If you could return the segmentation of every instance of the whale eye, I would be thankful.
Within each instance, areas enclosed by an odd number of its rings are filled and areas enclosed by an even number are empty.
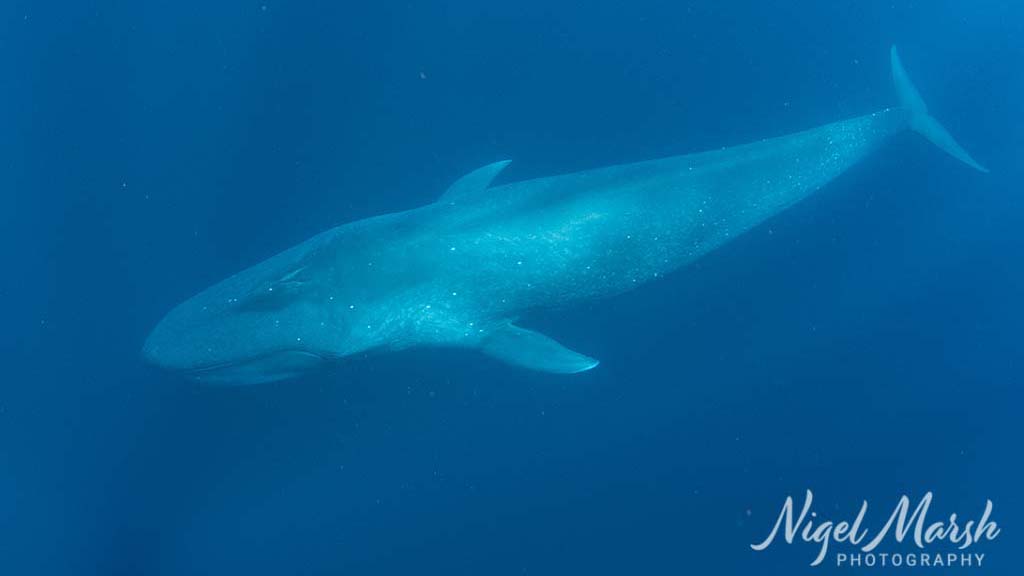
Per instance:
[[[301,274],[306,270],[306,266],[302,266],[292,271],[287,273],[279,279],[277,280],[276,285],[300,284],[299,285],[303,284],[307,281]]]
[[[273,309],[282,308],[289,305],[302,296],[304,287],[308,284],[308,278],[302,274],[307,268],[303,266],[289,272],[274,280],[260,284],[244,298],[239,301],[239,309],[247,311],[263,311]]]

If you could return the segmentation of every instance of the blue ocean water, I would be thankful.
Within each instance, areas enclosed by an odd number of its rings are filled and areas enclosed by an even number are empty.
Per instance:
[[[930,520],[978,518],[988,499],[1003,534],[974,546],[989,574],[1019,574],[1021,398],[1024,273],[1021,269],[1024,9],[1013,1],[855,2],[467,2],[14,2],[0,9],[0,93],[6,106],[0,133],[0,245],[3,251],[0,411],[0,574],[524,574],[843,573],[833,557],[811,569],[818,545],[800,542],[750,549],[768,535],[786,497],[812,490],[819,519],[852,520],[865,500],[876,531],[900,498],[935,494]],[[531,317],[530,324],[603,361],[598,369],[572,377],[527,373],[467,352],[426,351],[354,360],[321,375],[276,384],[232,388],[203,386],[145,366],[138,353],[145,335],[171,306],[218,280],[336,224],[432,202],[455,178],[494,159],[514,160],[503,178],[514,180],[732,145],[807,128],[894,104],[887,49],[895,42],[933,112],[992,173],[978,175],[909,133],[804,202],[686,269],[614,299]],[[909,541],[887,542],[885,551],[921,551]],[[928,571],[874,566],[872,572]]]

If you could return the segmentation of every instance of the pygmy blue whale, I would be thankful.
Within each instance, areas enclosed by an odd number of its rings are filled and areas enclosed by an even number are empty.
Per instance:
[[[970,167],[986,172],[929,113],[893,48],[889,58],[900,106],[796,133],[730,148],[492,186],[491,182],[509,162],[495,162],[461,177],[432,205],[370,218],[335,227],[219,283],[175,307],[152,331],[142,351],[151,363],[210,382],[257,383],[294,377],[332,361],[368,351],[393,351],[417,347],[458,347],[476,350],[513,365],[551,373],[576,373],[594,368],[599,361],[569,349],[549,337],[514,324],[524,312],[622,293],[687,264],[818,190],[901,131],[913,130]]]

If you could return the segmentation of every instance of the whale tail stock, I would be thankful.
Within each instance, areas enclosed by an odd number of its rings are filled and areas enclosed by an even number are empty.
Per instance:
[[[909,122],[910,128],[953,157],[982,172],[988,173],[990,171],[978,163],[955,140],[952,136],[934,117],[930,116],[925,103],[903,67],[896,47],[892,46],[890,53],[891,66],[893,82],[899,98],[901,107],[910,114]]]

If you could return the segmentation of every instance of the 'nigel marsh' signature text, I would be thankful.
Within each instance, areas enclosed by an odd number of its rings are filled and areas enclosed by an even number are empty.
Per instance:
[[[771,545],[783,526],[785,541],[791,544],[798,535],[804,542],[820,544],[819,553],[810,566],[818,566],[826,556],[830,542],[843,543],[858,546],[864,552],[875,550],[891,532],[896,542],[902,542],[913,528],[913,541],[919,549],[940,541],[950,542],[963,550],[982,540],[993,540],[999,535],[1000,529],[995,522],[990,520],[993,505],[991,500],[987,500],[980,520],[969,520],[961,526],[955,513],[950,515],[948,521],[925,522],[933,497],[932,492],[927,492],[910,513],[910,499],[905,495],[900,498],[895,508],[882,528],[873,535],[863,526],[868,507],[867,501],[863,502],[858,514],[852,522],[844,521],[837,522],[818,520],[816,512],[811,511],[813,496],[811,490],[807,490],[804,503],[798,517],[794,520],[794,502],[791,496],[787,498],[771,532],[762,542],[750,545],[754,550],[761,551]]]

